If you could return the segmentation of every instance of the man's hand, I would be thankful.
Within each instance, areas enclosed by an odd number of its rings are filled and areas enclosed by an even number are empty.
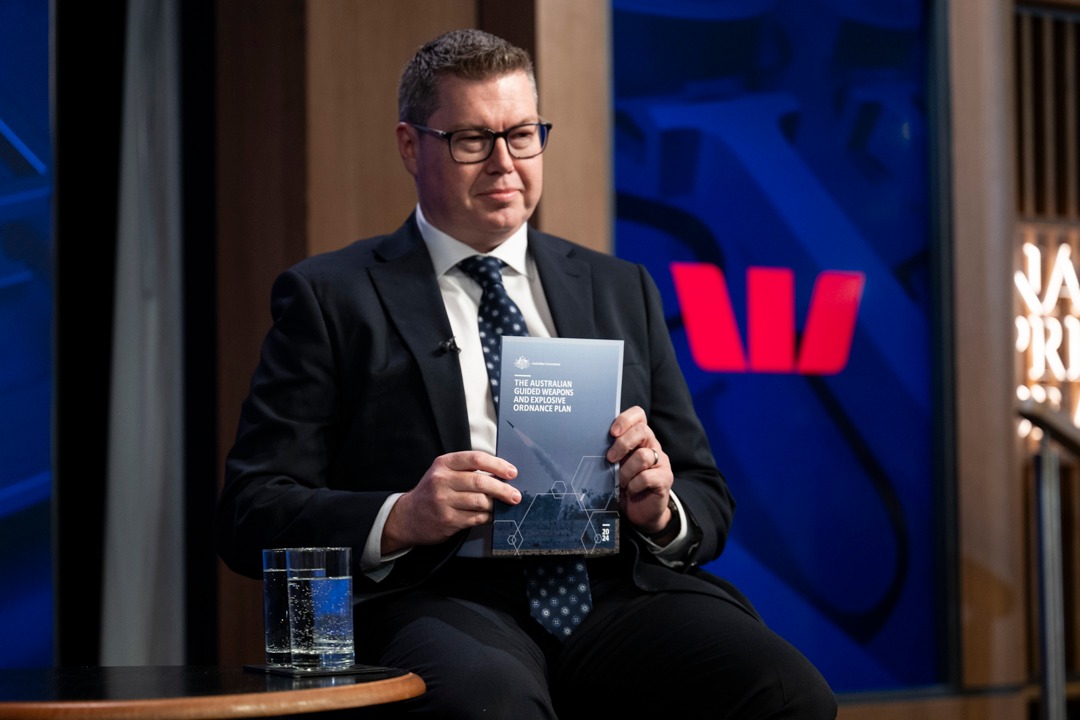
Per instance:
[[[381,551],[384,555],[420,545],[430,545],[442,542],[461,530],[490,522],[495,499],[514,506],[521,501],[521,493],[505,481],[516,477],[517,469],[507,462],[482,451],[463,451],[440,456],[433,463],[416,487],[398,499],[387,518],[383,531]]]
[[[614,441],[607,454],[608,462],[620,462],[620,503],[624,516],[640,531],[647,534],[654,534],[666,528],[671,520],[671,512],[668,507],[669,494],[674,479],[668,458],[649,426],[643,408],[635,406],[621,413],[612,424],[610,432]]]

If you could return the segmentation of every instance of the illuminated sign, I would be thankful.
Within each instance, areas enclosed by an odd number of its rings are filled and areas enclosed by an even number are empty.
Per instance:
[[[795,305],[795,280],[793,271],[786,268],[751,267],[747,271],[747,339],[746,350],[740,335],[725,278],[719,267],[705,263],[675,262],[670,266],[693,360],[702,370],[715,372],[792,373],[807,375],[827,375],[839,373],[847,365],[865,279],[864,273],[831,270],[820,273],[815,282],[800,345],[796,352]]]
[[[1080,379],[1080,282],[1072,255],[1073,250],[1066,238],[1062,237],[1042,248],[1031,241],[1022,245],[1024,269],[1014,274],[1014,281],[1021,303],[1020,313],[1015,317],[1016,337],[1016,350],[1021,353],[1024,377],[1016,392],[1020,400],[1033,399],[1059,408],[1063,401],[1062,387],[1070,390],[1072,421],[1080,427],[1080,409],[1077,402],[1080,398],[1075,385]],[[1030,424],[1024,421],[1019,429],[1024,437],[1031,432]],[[1049,273],[1044,282],[1043,272],[1048,263]]]

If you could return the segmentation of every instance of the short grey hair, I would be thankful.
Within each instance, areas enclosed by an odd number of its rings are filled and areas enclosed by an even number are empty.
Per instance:
[[[452,31],[439,36],[420,48],[403,70],[398,87],[399,121],[424,124],[438,110],[438,81],[445,76],[453,76],[467,80],[487,80],[518,72],[525,72],[530,80],[534,95],[538,100],[533,62],[527,52],[503,39],[481,30],[467,29]]]

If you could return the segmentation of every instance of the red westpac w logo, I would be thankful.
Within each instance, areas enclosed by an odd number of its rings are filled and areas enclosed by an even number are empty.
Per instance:
[[[847,365],[865,278],[864,273],[832,270],[823,272],[816,279],[800,344],[796,349],[795,318],[795,282],[793,270],[783,268],[752,267],[747,270],[747,349],[743,346],[724,275],[716,265],[702,263],[675,262],[670,266],[693,359],[702,370],[718,372],[797,373],[807,375],[826,375],[838,373]]]

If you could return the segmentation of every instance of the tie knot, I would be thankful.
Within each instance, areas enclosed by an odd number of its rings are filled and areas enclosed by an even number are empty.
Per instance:
[[[458,263],[458,267],[483,288],[502,283],[501,267],[505,264],[500,259],[490,256],[474,255]]]

